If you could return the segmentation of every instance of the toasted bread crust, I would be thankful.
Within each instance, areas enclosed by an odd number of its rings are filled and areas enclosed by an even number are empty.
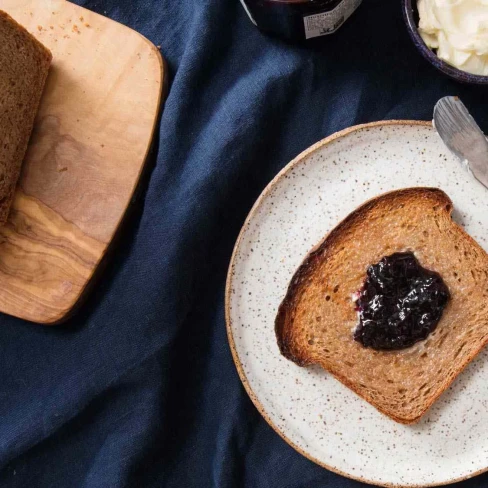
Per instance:
[[[307,294],[311,284],[317,285],[317,280],[325,280],[323,269],[328,260],[334,260],[334,253],[349,242],[345,237],[353,235],[356,229],[371,225],[381,226],[381,217],[376,216],[373,225],[369,220],[378,208],[389,208],[400,202],[404,205],[424,205],[427,200],[437,207],[443,215],[446,232],[453,233],[476,258],[476,265],[484,270],[488,269],[488,256],[480,246],[460,227],[451,220],[452,202],[446,194],[439,189],[419,187],[393,191],[374,198],[366,202],[350,214],[331,231],[306,257],[293,276],[284,299],[280,305],[275,322],[275,332],[280,352],[287,358],[300,366],[319,364],[345,385],[397,422],[408,424],[418,420],[484,346],[488,340],[488,316],[480,326],[485,334],[476,339],[467,355],[460,355],[452,374],[445,374],[436,385],[429,386],[429,390],[435,387],[435,391],[414,408],[407,410],[401,406],[401,402],[395,405],[396,399],[389,401],[387,391],[383,397],[368,387],[359,384],[356,377],[343,367],[344,362],[336,357],[331,359],[304,341],[303,332],[297,331],[312,327],[309,323],[298,316],[299,312],[303,315],[304,305],[300,303],[307,300]],[[338,321],[344,317],[344,309],[353,308],[352,300],[349,305],[338,304],[336,308],[341,310],[329,320]],[[387,365],[394,360],[395,352],[384,352],[375,357],[382,357]],[[306,306],[320,308],[315,295]],[[423,385],[406,377],[405,382],[416,388]],[[482,286],[488,286],[488,273],[484,272]],[[377,390],[382,390],[384,379],[379,378]],[[364,354],[356,343],[353,347],[360,353]],[[410,374],[407,366],[403,376]],[[372,355],[368,360],[375,360]],[[396,379],[403,379],[400,374]],[[354,341],[350,333],[350,340]],[[411,349],[415,352],[415,345]]]

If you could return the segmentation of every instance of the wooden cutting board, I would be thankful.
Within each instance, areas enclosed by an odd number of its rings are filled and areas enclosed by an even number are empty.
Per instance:
[[[30,31],[52,51],[54,59],[8,223],[0,231],[0,311],[26,320],[47,324],[59,322],[71,311],[82,295],[122,220],[139,180],[151,142],[161,101],[164,76],[163,60],[157,48],[135,31],[104,17],[63,0],[0,0],[0,7]]]

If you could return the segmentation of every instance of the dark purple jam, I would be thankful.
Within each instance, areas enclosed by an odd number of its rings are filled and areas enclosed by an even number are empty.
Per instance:
[[[359,323],[354,333],[354,339],[364,346],[379,350],[395,350],[407,348],[424,339],[435,329],[450,298],[450,293],[441,276],[436,272],[423,268],[412,252],[403,252],[384,257],[376,264],[370,266],[367,270],[367,276],[356,303],[359,319]]]

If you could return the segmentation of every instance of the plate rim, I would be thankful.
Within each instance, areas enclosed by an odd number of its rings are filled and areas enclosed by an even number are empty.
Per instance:
[[[373,127],[396,126],[413,126],[432,127],[432,121],[404,120],[385,120],[355,125],[331,134],[303,151],[281,169],[262,191],[249,212],[241,228],[234,246],[227,273],[225,291],[225,317],[227,336],[234,364],[236,368],[241,382],[246,392],[259,413],[273,430],[291,447],[300,454],[321,467],[347,478],[375,486],[381,486],[389,488],[400,488],[406,485],[384,482],[379,483],[360,476],[353,475],[331,466],[310,455],[288,438],[282,430],[274,424],[251,387],[243,368],[238,354],[232,330],[232,322],[230,314],[230,305],[232,278],[237,253],[242,241],[245,230],[261,206],[262,202],[281,179],[305,158],[319,149],[337,140],[355,132]],[[488,471],[488,464],[485,468],[463,476],[440,482],[408,485],[408,488],[424,488],[442,486],[463,481],[475,477]]]

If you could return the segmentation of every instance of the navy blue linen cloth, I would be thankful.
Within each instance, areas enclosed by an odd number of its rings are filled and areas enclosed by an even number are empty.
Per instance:
[[[384,119],[430,119],[435,102],[443,95],[459,94],[487,132],[486,88],[460,85],[440,74],[421,57],[407,35],[399,0],[365,0],[353,17],[332,37],[317,39],[304,46],[293,46],[261,34],[251,23],[237,0],[77,0],[77,3],[126,24],[142,33],[160,47],[168,62],[170,89],[155,140],[147,177],[105,272],[79,313],[61,327],[47,328],[0,315],[0,487],[60,487],[309,488],[366,486],[318,467],[288,446],[263,420],[242,388],[228,347],[224,317],[224,282],[234,242],[251,205],[271,178],[298,153],[331,133],[355,124]],[[488,475],[457,485],[464,487],[488,486]]]

